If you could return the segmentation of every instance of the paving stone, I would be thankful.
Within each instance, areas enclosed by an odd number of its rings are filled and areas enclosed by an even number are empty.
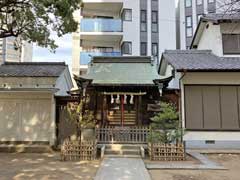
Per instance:
[[[143,160],[140,158],[105,158],[102,162],[94,180],[151,180],[150,175],[149,175],[147,170],[145,167]]]

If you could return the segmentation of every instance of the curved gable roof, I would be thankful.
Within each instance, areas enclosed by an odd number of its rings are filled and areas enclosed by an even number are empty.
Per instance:
[[[115,85],[113,86],[122,85],[137,85],[135,86],[144,85],[151,85],[149,86],[155,85],[154,80],[158,80],[161,78],[158,74],[156,65],[151,61],[151,57],[128,57],[122,56],[124,57],[95,57],[89,65],[88,73],[84,76],[81,76],[81,78],[90,79],[92,80],[92,85]]]

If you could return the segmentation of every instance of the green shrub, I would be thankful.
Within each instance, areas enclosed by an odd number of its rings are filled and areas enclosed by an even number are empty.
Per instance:
[[[177,112],[175,107],[172,104],[164,102],[161,102],[160,107],[161,105],[161,111],[152,118],[151,119],[152,122],[150,126],[151,127],[151,131],[149,139],[150,142],[155,143],[167,143],[165,144],[173,143],[177,143],[180,139],[182,136],[183,132],[180,125],[179,116],[178,112]]]

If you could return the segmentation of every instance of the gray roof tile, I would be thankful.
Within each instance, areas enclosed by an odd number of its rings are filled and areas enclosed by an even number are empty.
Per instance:
[[[240,58],[236,57],[233,58],[229,57],[219,57],[213,54],[211,51],[207,50],[168,50],[163,53],[163,59],[164,59],[170,64],[178,71],[185,71],[183,70],[192,71],[240,71]]]
[[[66,67],[65,63],[57,62],[20,62],[22,63],[14,62],[7,62],[1,65],[0,66],[0,77],[56,77],[60,76],[67,66]]]

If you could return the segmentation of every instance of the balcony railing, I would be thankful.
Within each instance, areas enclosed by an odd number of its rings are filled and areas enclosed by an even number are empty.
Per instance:
[[[80,26],[81,32],[122,32],[122,23],[121,19],[82,19],[81,22]]]
[[[97,56],[121,56],[121,52],[81,52],[80,55],[80,64],[82,65],[86,65],[91,61],[92,57]]]

